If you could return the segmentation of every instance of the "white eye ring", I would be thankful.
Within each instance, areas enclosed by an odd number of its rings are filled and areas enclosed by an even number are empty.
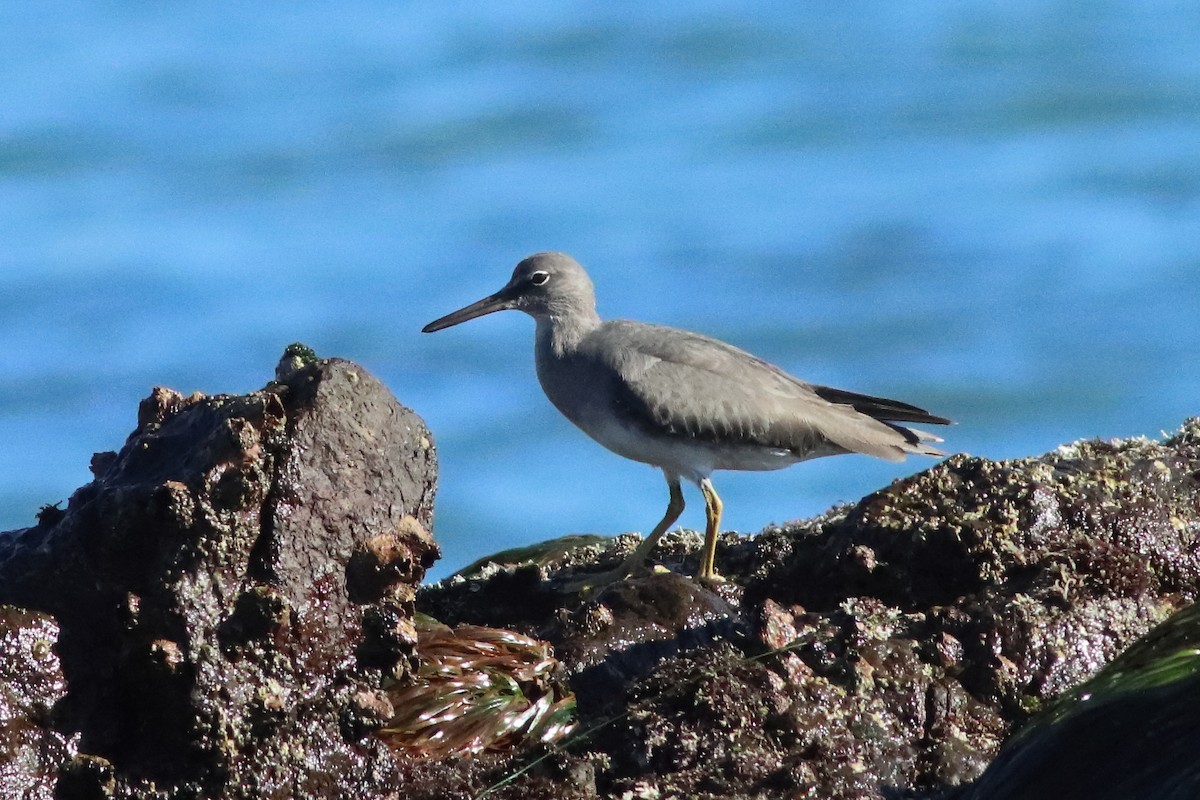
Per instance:
[[[546,284],[550,277],[549,273],[545,271],[535,271],[530,276],[530,283],[534,286],[542,286]]]

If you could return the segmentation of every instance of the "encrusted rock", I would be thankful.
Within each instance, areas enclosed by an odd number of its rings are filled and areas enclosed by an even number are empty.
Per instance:
[[[138,426],[119,452],[93,460],[95,480],[76,491],[63,513],[44,516],[36,527],[0,536],[0,600],[53,614],[61,630],[57,649],[69,691],[56,708],[58,725],[78,736],[81,755],[62,772],[60,791],[134,796],[151,791],[208,797],[314,798],[374,795],[395,771],[395,757],[359,724],[348,738],[345,719],[365,717],[362,700],[378,690],[386,664],[360,662],[364,613],[371,614],[383,591],[365,597],[351,587],[347,567],[358,551],[384,551],[389,612],[411,617],[414,589],[438,551],[429,536],[436,460],[428,430],[363,368],[345,361],[309,361],[283,371],[286,381],[245,396],[185,396],[158,388],[139,407]],[[397,638],[388,654],[395,661],[413,658],[414,638]]]
[[[654,575],[616,588],[568,611],[544,611],[548,588],[618,561],[630,543],[584,547],[547,577],[538,567],[508,567],[428,588],[418,602],[449,621],[494,623],[503,612],[523,631],[551,638],[572,680],[588,739],[571,748],[577,763],[589,764],[598,794],[615,797],[838,798],[940,797],[978,778],[1008,735],[1061,693],[1092,676],[1124,648],[1195,598],[1200,588],[1200,422],[1192,420],[1166,440],[1084,441],[1037,458],[1000,462],[960,455],[866,497],[860,503],[747,539],[723,538],[719,561],[732,586],[666,592],[684,578]],[[1165,773],[1192,790],[1193,707],[1182,703],[1184,747],[1162,747],[1171,762],[1139,769],[1142,777]],[[550,796],[543,782],[504,764],[487,774],[500,785],[497,797]],[[676,570],[693,563],[698,537],[679,534],[653,555]],[[1100,715],[1084,714],[1072,732],[1103,731]],[[973,800],[1057,795],[1011,793],[970,795]],[[1039,764],[1034,755],[1009,768],[1028,771]],[[718,618],[731,634],[709,634]],[[635,601],[651,585],[657,600]],[[573,790],[564,779],[556,785],[564,798]],[[1119,764],[1115,740],[1106,759]],[[580,602],[564,596],[558,606]]]

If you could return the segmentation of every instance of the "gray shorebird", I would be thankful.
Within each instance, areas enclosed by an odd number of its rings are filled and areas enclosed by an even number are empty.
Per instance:
[[[517,309],[536,320],[535,357],[538,378],[548,399],[569,421],[616,454],[662,469],[670,491],[666,513],[632,555],[608,578],[619,579],[638,571],[662,534],[674,524],[684,509],[681,479],[697,484],[706,504],[706,538],[697,574],[702,579],[720,580],[713,564],[723,505],[709,477],[716,470],[773,470],[818,457],[857,452],[896,462],[911,454],[944,456],[926,443],[940,438],[900,423],[949,424],[948,420],[906,403],[805,383],[767,362],[727,343],[685,330],[625,320],[601,320],[596,311],[593,284],[582,266],[566,254],[546,251],[523,259],[500,291],[426,325],[423,332],[435,332],[496,311]]]

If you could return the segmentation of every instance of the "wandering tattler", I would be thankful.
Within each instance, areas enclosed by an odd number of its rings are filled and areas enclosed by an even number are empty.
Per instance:
[[[547,397],[561,413],[593,439],[619,455],[661,468],[669,485],[669,502],[663,518],[611,578],[623,578],[640,569],[661,535],[678,519],[684,508],[680,479],[696,482],[706,502],[706,538],[697,576],[718,580],[713,563],[723,506],[709,478],[714,470],[775,470],[815,457],[856,452],[898,462],[908,454],[945,455],[924,443],[939,437],[897,423],[949,424],[949,420],[902,402],[804,383],[769,363],[727,343],[685,330],[625,320],[602,321],[596,312],[593,284],[580,264],[564,253],[549,252],[528,256],[517,265],[510,280],[500,291],[426,325],[423,332],[434,332],[499,310],[521,309],[536,320],[535,355],[537,375]]]

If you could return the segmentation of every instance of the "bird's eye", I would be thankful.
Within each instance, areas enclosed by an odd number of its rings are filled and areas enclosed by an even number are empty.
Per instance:
[[[530,283],[535,286],[542,286],[546,284],[550,277],[549,273],[545,271],[535,271],[530,276]]]

